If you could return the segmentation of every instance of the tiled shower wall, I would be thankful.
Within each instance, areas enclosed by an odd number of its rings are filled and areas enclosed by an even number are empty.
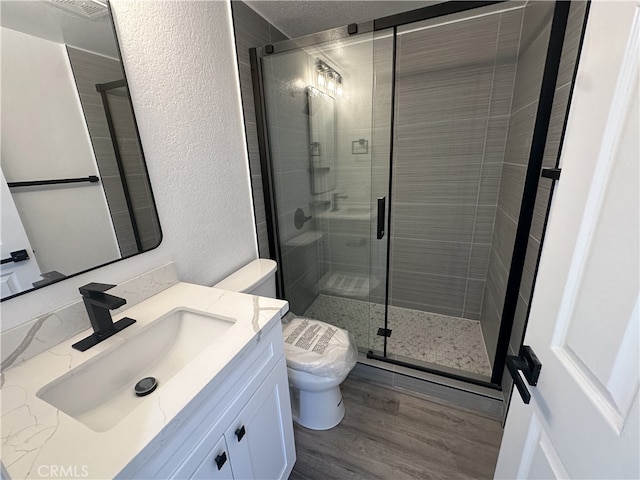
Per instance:
[[[493,363],[496,348],[513,249],[532,137],[549,39],[551,20],[554,6],[553,2],[535,2],[525,7],[520,51],[518,57],[516,77],[503,170],[492,242],[488,273],[482,309],[481,324],[490,359]]]
[[[265,100],[268,120],[270,142],[269,146],[275,186],[281,257],[285,294],[293,313],[302,314],[319,294],[318,242],[314,238],[315,220],[306,222],[300,230],[294,226],[294,215],[297,208],[302,208],[307,216],[312,200],[309,170],[308,144],[309,134],[306,86],[309,82],[310,58],[306,53],[299,51],[266,58],[263,65],[266,96]],[[254,97],[249,56],[249,49],[284,40],[286,36],[241,1],[232,1],[242,98],[245,120],[253,196],[260,258],[270,258],[256,122]]]
[[[579,44],[588,2],[582,0],[571,3],[558,77],[555,92],[548,134],[545,147],[542,168],[550,168],[555,167],[560,151],[560,143],[565,119],[569,105],[569,99],[575,66],[578,58]],[[537,190],[534,214],[528,242],[523,275],[520,287],[509,347],[509,355],[517,355],[524,335],[530,302],[534,287],[536,267],[540,252],[546,214],[550,200],[552,180],[541,177]],[[505,401],[508,402],[512,383],[511,377],[507,373],[503,379],[503,391],[505,395]]]
[[[264,258],[270,258],[262,180],[254,97],[249,52],[250,48],[259,47],[286,39],[287,37],[243,2],[235,0],[231,2],[238,61],[242,102],[244,114],[251,179],[258,243],[259,257]]]
[[[491,252],[489,271],[481,320],[486,345],[492,362],[497,343],[509,272],[532,138],[549,39],[554,2],[536,2],[528,5],[525,9],[522,37],[507,146]],[[561,65],[556,87],[551,118],[543,161],[543,168],[554,167],[559,151],[559,145],[568,104],[570,88],[577,56],[579,41],[586,8],[586,2],[571,2],[570,17],[561,59]],[[546,213],[550,198],[551,179],[541,178],[536,196],[536,203],[531,230],[528,241],[526,257],[510,344],[511,354],[517,354],[524,331],[530,298],[532,291]],[[503,381],[509,386],[508,374]],[[502,391],[510,392],[508,387]]]
[[[478,320],[481,313],[504,158],[506,130],[509,120],[523,10],[519,9],[399,35],[397,56],[396,111],[391,222],[391,284],[390,301],[391,305]],[[412,23],[411,30],[422,25]]]
[[[263,77],[265,85],[265,96],[270,143],[269,147],[274,178],[281,258],[285,295],[294,314],[302,315],[319,294],[319,282],[321,274],[318,262],[319,248],[315,216],[311,214],[311,204],[316,198],[311,192],[311,183],[309,157],[309,124],[307,87],[310,83],[313,59],[301,49],[266,58],[263,63]],[[300,208],[304,215],[311,218],[299,228],[295,225],[295,211]]]

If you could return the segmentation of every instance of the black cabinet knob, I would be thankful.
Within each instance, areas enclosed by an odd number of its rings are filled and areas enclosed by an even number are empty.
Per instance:
[[[222,470],[221,469],[226,462],[227,461],[227,457],[226,452],[222,452],[221,454],[215,457],[215,460],[218,470]]]
[[[240,442],[246,433],[245,426],[243,425],[235,431],[236,437],[237,435],[238,442]]]

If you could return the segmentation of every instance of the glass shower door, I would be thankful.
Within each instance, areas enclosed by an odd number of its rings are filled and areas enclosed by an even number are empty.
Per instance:
[[[491,364],[484,341],[486,335],[480,322],[486,290],[494,221],[498,207],[498,196],[516,67],[522,11],[493,6],[487,10],[436,18],[398,27],[396,43],[395,108],[392,185],[391,229],[388,312],[388,328],[392,331],[387,343],[387,355],[441,372],[488,382],[491,375]]]
[[[386,275],[372,275],[371,259],[376,240],[371,233],[376,224],[376,211],[372,207],[372,163],[374,143],[372,137],[373,34],[369,33],[349,36],[304,47],[291,47],[292,42],[261,58],[271,174],[273,179],[277,234],[284,296],[294,314],[317,319],[346,329],[353,334],[360,349],[368,351],[372,337],[372,295],[380,296]]]

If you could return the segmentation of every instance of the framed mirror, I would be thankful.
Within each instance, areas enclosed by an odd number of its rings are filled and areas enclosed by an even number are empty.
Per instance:
[[[311,181],[311,192],[315,195],[336,189],[336,174],[335,170],[336,160],[335,99],[310,85],[307,89],[309,117],[309,131],[310,141],[309,146]]]
[[[112,16],[107,1],[77,0],[20,1],[3,0],[0,4],[1,50],[1,133],[2,205],[0,235],[2,265],[0,269],[2,301],[104,265],[153,249],[159,245],[162,235],[116,38]]]

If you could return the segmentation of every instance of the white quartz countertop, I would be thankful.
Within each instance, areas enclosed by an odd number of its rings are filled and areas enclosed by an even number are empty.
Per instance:
[[[126,316],[136,319],[136,323],[84,352],[72,349],[71,345],[92,333],[90,329],[60,344],[5,372],[2,379],[1,398],[2,463],[12,479],[59,477],[64,468],[65,477],[100,479],[112,478],[119,472],[161,432],[205,386],[212,382],[222,382],[234,369],[242,352],[256,344],[252,341],[274,326],[288,310],[288,302],[184,283],[179,283],[113,317],[114,321]],[[140,404],[108,431],[97,432],[37,397],[36,393],[44,386],[71,370],[94,358],[106,350],[127,341],[141,329],[156,319],[180,306],[236,319],[235,323],[225,334],[224,340],[204,349],[184,368],[150,395],[140,398]],[[52,468],[59,474],[54,476]]]

